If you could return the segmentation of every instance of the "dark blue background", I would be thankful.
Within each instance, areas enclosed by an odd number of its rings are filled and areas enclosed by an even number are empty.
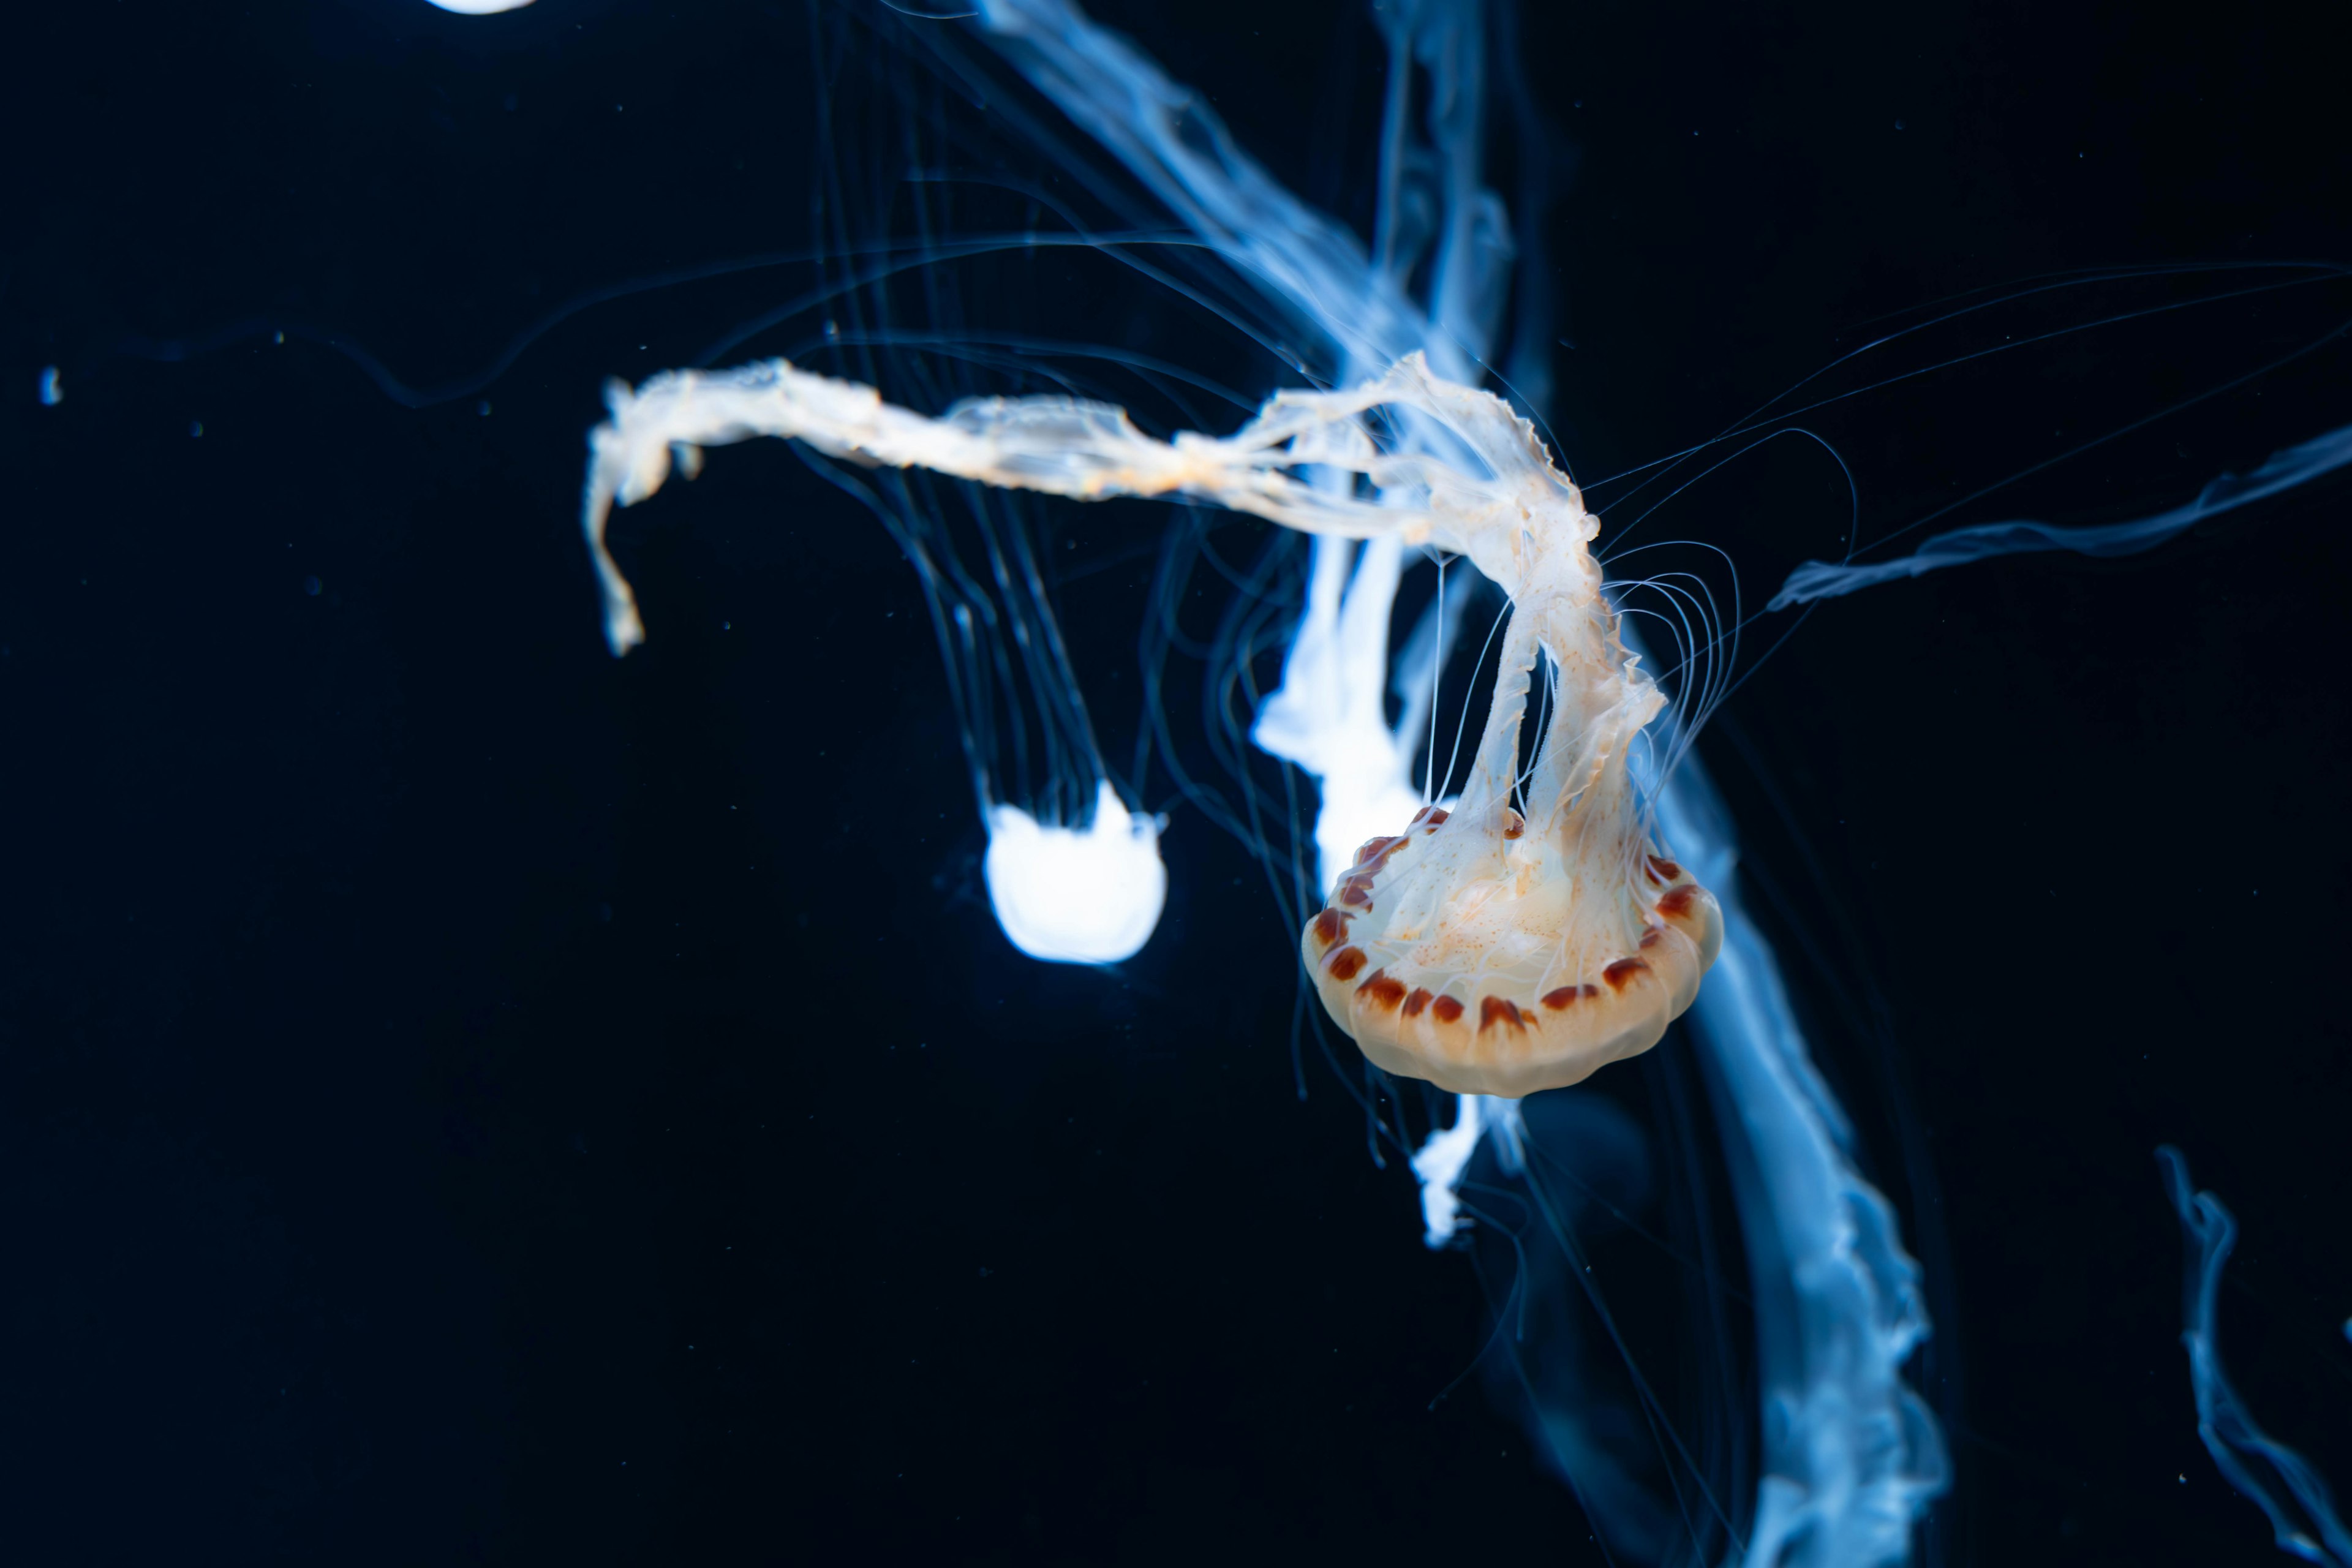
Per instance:
[[[241,1563],[1420,1560],[1443,1550],[1586,1561],[1576,1508],[1471,1384],[1428,1408],[1480,1349],[1486,1309],[1463,1260],[1421,1248],[1409,1176],[1367,1161],[1360,1113],[1309,1049],[1305,1101],[1292,1092],[1293,940],[1243,849],[1179,806],[1161,932],[1120,974],[1035,966],[1005,947],[977,886],[978,829],[914,581],[882,533],[781,447],[741,447],[619,530],[654,635],[625,664],[604,656],[572,513],[601,379],[663,368],[807,281],[788,268],[640,294],[570,317],[481,389],[407,407],[336,346],[362,347],[408,388],[446,393],[582,290],[811,242],[820,83],[845,105],[887,101],[855,58],[901,36],[880,12],[553,1],[483,21],[396,0],[236,7],[93,4],[18,19],[7,65],[8,222],[0,231],[0,734],[8,919],[0,941],[0,1485],[12,1563]],[[1760,669],[1701,748],[1731,798],[1820,1051],[1934,1279],[1941,1334],[1922,1378],[1947,1414],[1959,1477],[1932,1548],[1944,1562],[2266,1562],[2266,1531],[2200,1451],[2178,1342],[2178,1241],[2149,1152],[2170,1140],[2245,1221],[2224,1341],[2256,1409],[2352,1486],[2343,883],[2345,487],[2334,482],[2121,563],[2034,558],[1938,575],[1829,605]],[[2312,6],[1631,7],[1530,16],[1524,58],[1559,150],[1557,428],[1588,479],[1704,438],[1899,310],[2061,267],[2347,255],[2341,76]],[[2142,385],[2206,385],[2346,314],[2343,290],[2161,321],[1825,415],[1879,531],[2126,416]],[[1377,43],[1351,8],[1300,5],[1116,16],[1303,195],[1367,220]],[[2023,487],[2015,507],[2084,521],[2168,506],[2216,472],[2352,418],[2340,351]],[[1755,593],[1845,531],[1836,471],[1783,445],[1686,498],[1675,527],[1734,550]],[[1087,516],[1068,626],[1114,752],[1134,725],[1132,646],[1158,510]],[[1007,311],[1169,354],[1245,355],[1077,259],[1036,262]],[[1044,168],[1011,141],[968,174]]]

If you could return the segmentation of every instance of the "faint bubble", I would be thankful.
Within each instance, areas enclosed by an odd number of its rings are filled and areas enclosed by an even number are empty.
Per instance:
[[[315,575],[307,575],[302,582],[303,592],[309,596],[318,596],[321,591],[321,584],[320,578]]]
[[[39,400],[44,406],[55,406],[62,402],[63,396],[58,367],[51,365],[42,368],[39,378]]]

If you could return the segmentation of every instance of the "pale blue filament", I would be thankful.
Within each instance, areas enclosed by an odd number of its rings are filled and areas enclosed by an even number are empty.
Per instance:
[[[2170,1199],[2182,1226],[2187,1250],[2182,1342],[2187,1351],[2201,1440],[2231,1488],[2258,1505],[2270,1521],[2279,1549],[2323,1568],[2352,1568],[2352,1535],[2336,1512],[2326,1481],[2298,1453],[2272,1438],[2258,1426],[2225,1374],[2218,1341],[2218,1292],[2223,1269],[2236,1241],[2236,1221],[2211,1192],[2193,1192],[2185,1156],[2168,1144],[2156,1151]]]
[[[1777,610],[1948,566],[2015,553],[2062,551],[2094,556],[2122,556],[2152,549],[2199,522],[2309,482],[2352,462],[2352,425],[2274,453],[2247,475],[2224,473],[2209,482],[2193,500],[2144,518],[2098,526],[2063,527],[2026,519],[1972,525],[1933,536],[1912,553],[1888,561],[1864,563],[1805,563],[1795,569],[1768,607]]]

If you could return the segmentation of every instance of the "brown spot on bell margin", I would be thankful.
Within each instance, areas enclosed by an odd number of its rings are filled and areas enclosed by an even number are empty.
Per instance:
[[[1465,1005],[1458,999],[1442,994],[1435,997],[1433,1004],[1433,1011],[1439,1021],[1448,1023],[1458,1021],[1465,1010]]]
[[[1599,994],[1598,987],[1591,984],[1563,986],[1545,994],[1541,1000],[1544,1005],[1554,1010],[1563,1010],[1580,999]]]
[[[1604,970],[1602,979],[1613,989],[1622,991],[1638,973],[1647,972],[1650,966],[1644,961],[1638,958],[1627,958],[1613,963]]]
[[[1407,989],[1402,982],[1386,975],[1384,970],[1375,970],[1357,989],[1369,1004],[1386,1009],[1394,1009],[1404,1000]]]
[[[1700,889],[1696,883],[1687,883],[1671,889],[1658,900],[1657,908],[1660,913],[1669,918],[1680,919],[1688,914],[1698,895]]]
[[[1338,942],[1345,933],[1349,916],[1337,909],[1326,908],[1316,917],[1311,928],[1319,943],[1327,949]]]
[[[1416,1016],[1427,1008],[1434,994],[1425,988],[1415,987],[1409,994],[1403,1004],[1402,1011],[1405,1017]]]
[[[1481,999],[1481,1017],[1479,1026],[1481,1033],[1499,1021],[1515,1026],[1523,1027],[1525,1023],[1520,1010],[1516,1004],[1505,998],[1488,996]]]
[[[1656,928],[1652,928],[1645,931],[1639,942],[1639,948],[1645,950],[1656,944],[1661,939],[1661,931]]]
[[[1350,981],[1361,971],[1368,960],[1368,955],[1360,948],[1351,945],[1339,949],[1325,960],[1324,968],[1335,978],[1343,982]]]
[[[1526,819],[1514,809],[1505,806],[1502,813],[1502,833],[1505,839],[1515,840],[1523,836],[1526,830]]]
[[[1681,868],[1676,863],[1657,856],[1649,856],[1648,860],[1649,873],[1653,880],[1662,884],[1672,882],[1682,874]]]
[[[1381,855],[1385,850],[1399,841],[1397,836],[1374,837],[1366,841],[1360,848],[1354,863],[1358,868]]]
[[[1336,903],[1358,909],[1370,909],[1372,902],[1371,896],[1372,878],[1361,875],[1351,875],[1342,879]]]
[[[1450,814],[1444,808],[1432,805],[1423,807],[1412,820],[1408,826],[1408,833],[1413,828],[1425,826],[1431,831],[1448,821]]]

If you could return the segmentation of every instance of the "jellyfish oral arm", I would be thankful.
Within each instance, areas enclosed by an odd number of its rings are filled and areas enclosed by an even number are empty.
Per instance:
[[[608,421],[593,431],[582,521],[604,592],[608,644],[619,655],[644,639],[632,592],[604,543],[610,511],[652,497],[675,466],[696,472],[701,448],[763,437],[795,439],[836,458],[871,466],[916,467],[997,486],[1090,500],[1118,497],[1188,496],[1311,533],[1361,539],[1389,536],[1469,554],[1477,567],[1515,595],[1550,520],[1571,515],[1591,532],[1574,487],[1552,467],[1532,427],[1493,395],[1442,380],[1415,354],[1356,387],[1334,392],[1282,391],[1231,437],[1181,433],[1165,443],[1142,434],[1118,407],[1060,397],[974,400],[935,419],[887,403],[874,388],[803,372],[779,359],[719,373],[667,372],[635,388],[607,384]],[[1380,407],[1414,411],[1443,429],[1459,451],[1453,460],[1421,451],[1381,451],[1366,432],[1361,416]],[[1363,480],[1377,499],[1317,479],[1332,472]]]

